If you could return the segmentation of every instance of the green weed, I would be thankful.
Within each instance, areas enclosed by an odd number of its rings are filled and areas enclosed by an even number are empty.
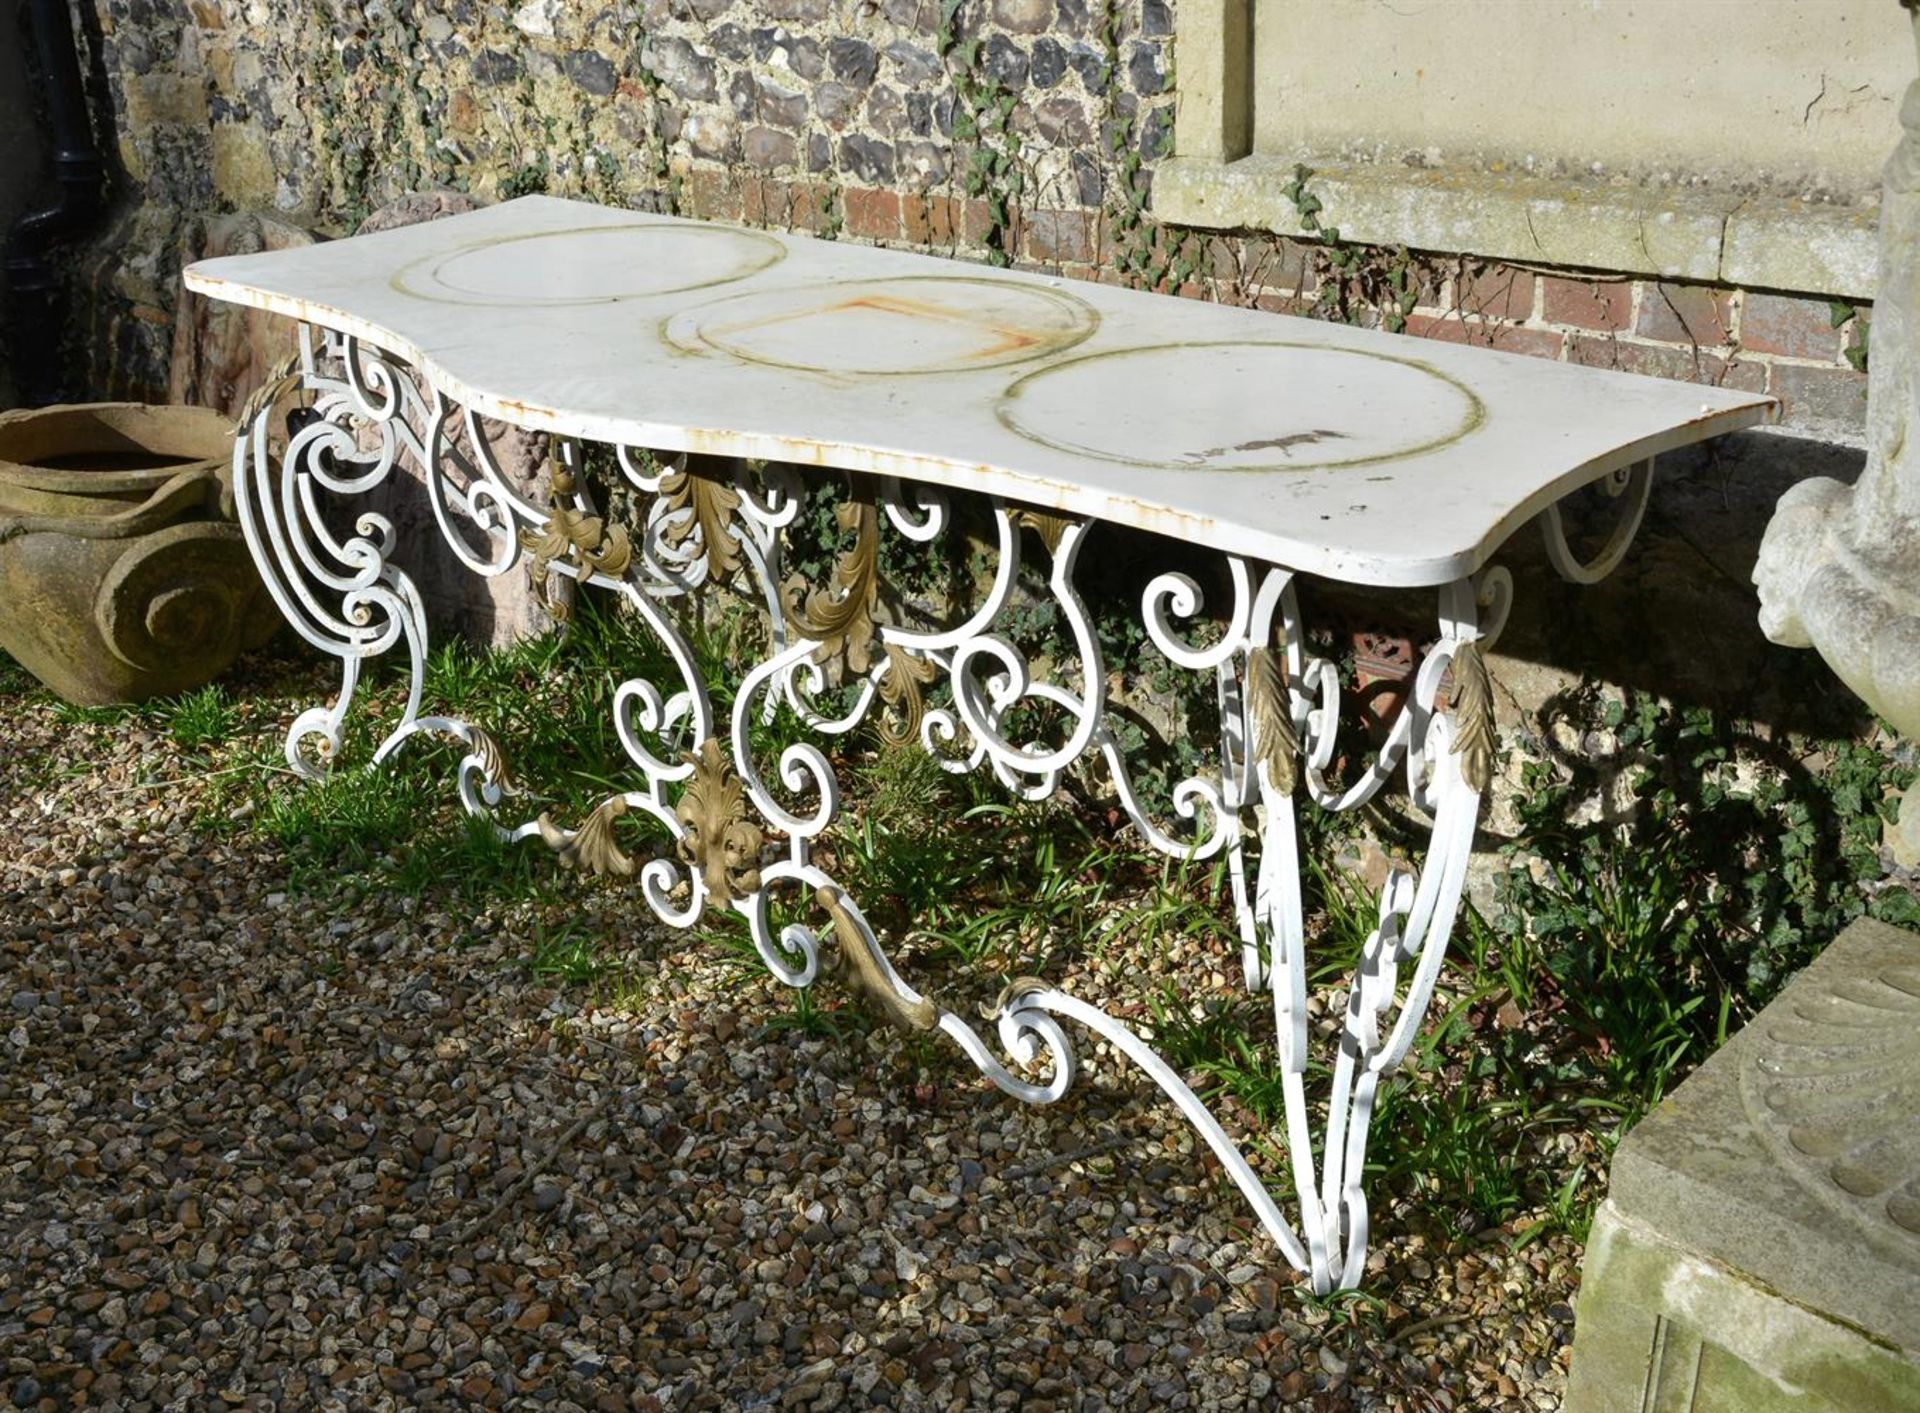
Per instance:
[[[40,684],[29,672],[8,654],[0,651],[0,694],[12,696],[23,696],[38,690]]]
[[[211,684],[198,690],[155,704],[154,713],[167,728],[175,741],[183,750],[196,751],[225,742],[233,733],[239,722],[238,710],[219,684]]]
[[[524,962],[533,977],[557,981],[569,985],[584,985],[600,980],[608,969],[603,957],[601,940],[587,933],[571,921],[550,931],[543,925],[536,923],[529,953]]]
[[[112,703],[96,706],[85,706],[54,699],[50,704],[50,710],[55,720],[63,725],[114,725],[143,718],[146,709],[137,703]]]

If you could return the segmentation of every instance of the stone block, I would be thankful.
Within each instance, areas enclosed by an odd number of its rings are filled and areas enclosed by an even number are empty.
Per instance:
[[[840,162],[848,174],[870,186],[891,185],[895,174],[895,153],[891,145],[862,135],[850,135],[840,142]]]
[[[1047,29],[1053,20],[1053,0],[992,0],[992,15],[995,23],[1013,32],[1025,34],[1038,34]]]
[[[1773,202],[1749,201],[1731,213],[1725,227],[1720,278],[1727,283],[1747,288],[1809,290],[1871,301],[1878,291],[1875,231],[1878,207],[1835,206],[1799,201]]]
[[[1473,344],[1550,360],[1558,359],[1562,354],[1565,335],[1557,331],[1494,322],[1465,316],[1457,311],[1447,316],[1435,316],[1416,313],[1408,316],[1404,332],[1410,335],[1454,343]]]
[[[870,44],[852,37],[840,37],[830,41],[827,51],[829,65],[834,77],[856,88],[864,88],[873,82],[877,72],[878,56]]]
[[[609,96],[615,91],[617,75],[612,62],[605,56],[593,50],[578,50],[567,54],[563,60],[563,69],[574,84],[589,93],[599,96]]]
[[[743,136],[742,149],[745,162],[759,170],[768,171],[795,164],[797,156],[796,139],[790,134],[762,126],[754,126],[746,129]]]
[[[1004,35],[994,35],[986,42],[983,72],[1003,89],[1017,92],[1027,85],[1030,69],[1029,62],[1023,50]]]
[[[1566,1413],[1655,1413],[1669,1409],[1850,1413],[1920,1407],[1920,935],[1862,920],[1850,927],[1744,1030],[1681,1086],[1622,1143],[1614,1161],[1611,1193],[1588,1244]]]
[[[888,46],[885,52],[899,81],[910,86],[929,84],[941,75],[943,69],[938,56],[926,49],[901,41],[896,41]],[[871,82],[870,74],[866,81]]]
[[[1778,363],[1773,365],[1771,393],[1783,401],[1782,424],[1801,433],[1858,446],[1865,438],[1867,406],[1867,377],[1846,367],[1823,367]]]
[[[807,121],[808,101],[804,92],[787,88],[763,79],[757,83],[757,113],[764,121],[789,130],[798,130]]]
[[[211,128],[213,190],[220,199],[242,208],[267,206],[274,202],[279,174],[264,129],[249,122],[220,122]]]
[[[1533,317],[1537,277],[1532,273],[1501,265],[1487,265],[1463,275],[1454,283],[1452,307],[1472,318],[1524,324]]]
[[[927,246],[952,244],[957,226],[957,203],[954,198],[943,195],[916,195],[907,197],[903,204],[904,231],[907,240],[913,244]]]
[[[1092,131],[1088,122],[1084,105],[1077,97],[1059,96],[1034,105],[1023,105],[1015,110],[1012,120],[1013,130],[1024,140],[1032,141],[1040,147],[1068,151],[1083,147],[1092,140]]]
[[[847,233],[857,238],[884,241],[898,240],[902,232],[902,215],[901,200],[897,192],[881,189],[848,188],[842,193]]]
[[[1767,374],[1761,364],[1728,359],[1693,346],[1637,342],[1609,337],[1574,334],[1568,337],[1566,357],[1569,362],[1679,381],[1695,382],[1749,391],[1761,391]]]
[[[266,312],[182,292],[176,310],[168,385],[168,402],[210,407],[233,417],[278,361],[296,352],[293,327],[288,320]],[[314,234],[265,214],[245,212],[209,216],[190,223],[182,236],[181,265],[207,258],[297,248],[314,243]]]
[[[652,40],[647,64],[657,78],[682,99],[691,102],[711,102],[717,95],[714,63],[685,40],[663,35]]]
[[[879,136],[891,139],[912,133],[912,124],[905,100],[899,91],[887,85],[877,85],[870,90],[866,104],[866,119],[873,132]]]
[[[1027,252],[1030,258],[1043,264],[1086,263],[1093,259],[1093,213],[1078,209],[1034,211],[1028,214],[1025,224]]]
[[[1731,293],[1725,290],[1666,282],[1644,286],[1635,331],[1648,338],[1707,347],[1729,343],[1731,327]]]

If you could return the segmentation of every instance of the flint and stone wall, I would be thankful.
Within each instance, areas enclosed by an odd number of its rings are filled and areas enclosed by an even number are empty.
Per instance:
[[[80,0],[87,43],[111,109],[122,199],[115,220],[79,259],[67,345],[91,395],[198,400],[231,407],[263,365],[259,331],[209,353],[205,311],[182,307],[178,268],[194,256],[346,234],[423,190],[436,210],[535,192],[874,242],[1292,312],[1314,311],[1341,247],[1276,233],[1175,228],[1154,217],[1155,178],[1170,179],[1176,97],[1172,0],[737,0],[427,5],[418,0]],[[1809,473],[1853,478],[1866,384],[1846,355],[1863,337],[1854,314],[1815,291],[1786,292],[1348,245],[1347,315],[1404,325],[1405,333],[1778,394],[1799,440],[1751,434],[1666,462],[1641,546],[1610,584],[1580,592],[1557,585],[1526,534],[1507,556],[1525,587],[1498,673],[1503,719],[1528,733],[1539,707],[1586,675],[1791,725],[1806,695],[1758,633],[1748,578],[1761,530],[1779,493]],[[1353,618],[1361,679],[1398,676],[1431,611],[1422,595],[1416,619]],[[1221,0],[1180,0],[1197,14]]]
[[[406,192],[440,186],[490,200],[533,191],[906,246],[1290,311],[1312,307],[1318,283],[1315,245],[1273,235],[1199,233],[1158,224],[1151,209],[1155,168],[1172,152],[1174,8],[1167,0],[654,0],[638,4],[425,5],[414,0],[189,0],[94,0],[82,7],[111,99],[123,190],[122,217],[82,270],[75,345],[97,394],[146,396],[165,388],[181,256],[196,220],[214,211],[259,211],[330,236],[349,233],[371,212]],[[1416,254],[1405,266],[1415,299],[1405,331],[1662,376],[1772,391],[1787,402],[1789,426],[1832,440],[1858,438],[1865,383],[1845,355],[1860,336],[1818,291],[1787,294]]]

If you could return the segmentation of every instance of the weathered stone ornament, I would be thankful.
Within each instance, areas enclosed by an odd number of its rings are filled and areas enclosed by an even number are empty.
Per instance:
[[[197,689],[226,669],[243,648],[265,642],[280,622],[233,519],[231,492],[231,422],[222,413],[194,407],[93,404],[0,413],[0,646],[64,699],[84,705],[143,700]]]
[[[1779,1164],[1825,1203],[1857,1224],[1865,1240],[1920,1258],[1920,938],[1912,939],[1905,958],[1856,969],[1822,986],[1794,987],[1790,1003],[1770,1007],[1757,1029],[1751,1062],[1741,1069],[1742,1095],[1748,1113]],[[1883,936],[1895,948],[1898,933]]]
[[[1587,1244],[1566,1413],[1655,1413],[1670,1409],[1722,1409],[1748,1413],[1845,1413],[1920,1408],[1920,1079],[1920,935],[1863,919],[1851,925],[1775,999],[1632,1130],[1615,1153],[1609,1191]]]
[[[1826,477],[1799,482],[1783,496],[1764,537],[1753,575],[1761,600],[1760,623],[1769,640],[1789,647],[1814,647],[1841,680],[1905,736],[1920,738],[1920,86],[1920,79],[1909,86],[1901,108],[1902,137],[1885,170],[1880,216],[1879,293],[1874,309],[1867,414],[1868,456],[1861,478],[1851,488]],[[1898,831],[1890,841],[1898,862],[1920,868],[1920,785],[1903,798]]]

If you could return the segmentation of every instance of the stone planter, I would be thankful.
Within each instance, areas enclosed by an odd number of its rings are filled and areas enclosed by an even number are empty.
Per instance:
[[[193,407],[93,404],[0,413],[0,647],[70,703],[93,705],[171,695],[200,687],[226,668],[242,648],[264,642],[278,624],[278,614],[254,570],[232,510],[230,490],[231,420],[217,412]]]

